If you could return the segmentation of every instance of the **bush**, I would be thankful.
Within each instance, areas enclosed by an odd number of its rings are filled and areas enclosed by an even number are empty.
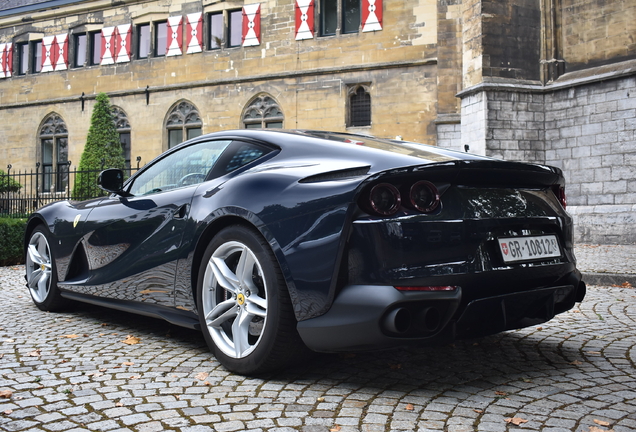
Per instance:
[[[0,266],[19,264],[24,262],[23,249],[23,242],[26,226],[27,219],[4,218],[0,218],[0,238],[3,240],[0,243]]]
[[[8,176],[4,171],[0,169],[0,193],[13,192],[18,192],[22,187],[22,185],[13,179]]]

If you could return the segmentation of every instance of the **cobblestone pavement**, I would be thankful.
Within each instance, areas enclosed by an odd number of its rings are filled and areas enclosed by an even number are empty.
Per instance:
[[[262,378],[247,378],[229,373],[208,353],[201,334],[160,321],[82,304],[64,313],[44,313],[34,307],[23,283],[23,266],[0,268],[0,429],[8,431],[227,431],[242,430],[267,431],[476,431],[613,432],[636,431],[636,290],[628,287],[589,287],[587,298],[578,308],[540,326],[436,348],[406,348],[386,352],[350,355],[320,355],[293,370]],[[130,336],[139,337],[139,343],[130,345],[121,342]]]

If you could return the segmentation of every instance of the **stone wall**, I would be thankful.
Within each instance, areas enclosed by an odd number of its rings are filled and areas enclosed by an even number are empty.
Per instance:
[[[574,216],[576,241],[585,243],[622,244],[636,243],[636,134],[636,65],[626,61],[623,65],[623,73],[618,75],[599,70],[586,76],[566,75],[558,82],[549,86],[509,85],[485,85],[462,94],[461,143],[470,145],[471,152],[509,160],[543,163],[561,168],[565,177],[569,212]]]

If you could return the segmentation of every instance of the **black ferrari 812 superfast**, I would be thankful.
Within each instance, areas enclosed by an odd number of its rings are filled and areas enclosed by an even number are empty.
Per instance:
[[[335,352],[383,349],[409,344],[432,345],[526,327],[547,321],[582,300],[586,292],[573,253],[572,219],[565,211],[564,178],[559,168],[505,161],[409,142],[322,131],[239,130],[201,135],[163,153],[125,181],[123,171],[111,168],[100,173],[99,184],[110,195],[84,202],[62,201],[41,208],[29,218],[25,240],[27,286],[36,305],[43,310],[58,310],[71,299],[164,319],[171,323],[201,330],[213,354],[229,370],[244,374],[256,374],[288,365],[306,351]]]

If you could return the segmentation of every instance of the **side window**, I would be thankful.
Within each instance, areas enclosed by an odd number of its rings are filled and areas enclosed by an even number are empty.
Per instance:
[[[158,161],[138,175],[129,189],[130,194],[137,196],[150,194],[200,183],[205,180],[219,157],[230,144],[231,140],[224,140],[199,143],[185,147],[169,155]]]
[[[234,141],[230,147],[225,151],[215,166],[212,173],[211,178],[219,177],[229,173],[253,161],[270,152],[270,148],[260,145],[252,143],[247,143],[239,141]]]

